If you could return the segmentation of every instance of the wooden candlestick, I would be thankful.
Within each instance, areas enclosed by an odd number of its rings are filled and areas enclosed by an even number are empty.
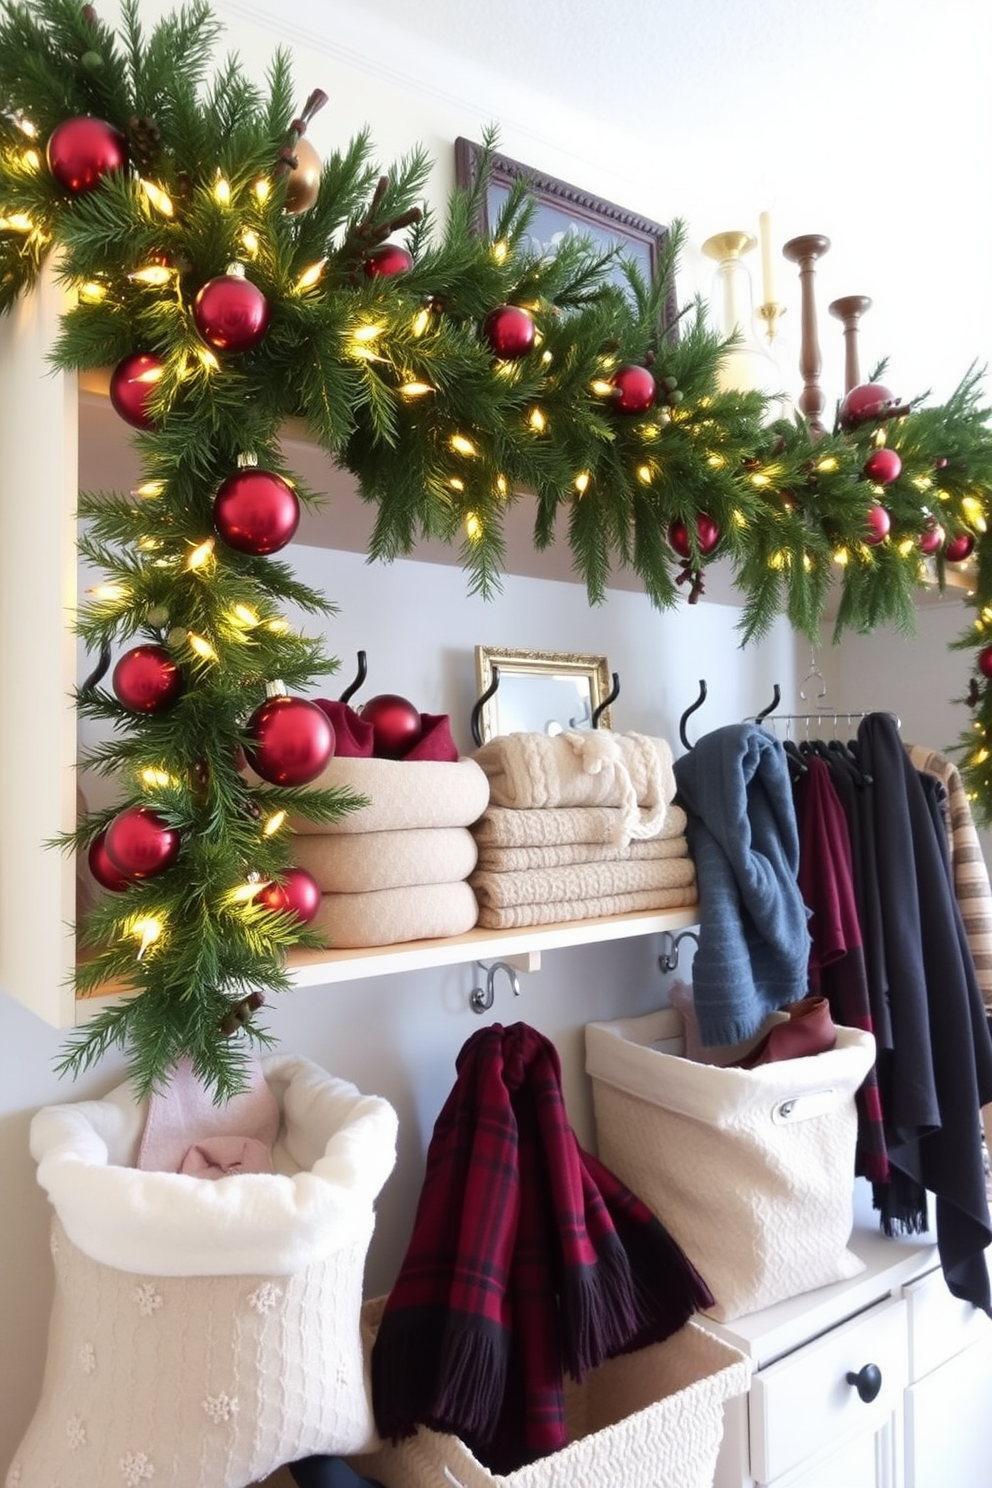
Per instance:
[[[862,315],[872,307],[872,301],[868,296],[852,295],[833,300],[828,307],[829,312],[842,322],[844,329],[845,351],[845,394],[860,384],[859,358],[857,342],[858,334],[858,323]]]
[[[801,303],[801,345],[799,369],[804,383],[804,389],[799,399],[799,410],[806,416],[811,434],[818,437],[826,432],[820,416],[825,406],[826,399],[818,380],[822,367],[822,359],[818,341],[816,310],[813,285],[816,261],[830,248],[830,239],[820,235],[806,235],[789,240],[783,247],[782,252],[787,259],[798,264],[800,271]]]

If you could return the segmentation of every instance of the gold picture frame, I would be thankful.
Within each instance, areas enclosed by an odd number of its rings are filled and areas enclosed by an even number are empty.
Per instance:
[[[613,727],[609,704],[617,693],[617,678],[612,679],[606,655],[535,651],[478,645],[474,648],[478,700],[473,715],[473,734],[478,745],[498,735],[516,732],[558,733],[573,728]]]

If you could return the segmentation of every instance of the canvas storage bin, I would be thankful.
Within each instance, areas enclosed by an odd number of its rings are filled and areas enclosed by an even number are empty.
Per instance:
[[[834,1049],[818,1055],[769,1063],[748,1070],[700,1064],[681,1057],[683,1022],[678,1011],[669,1008],[638,1018],[586,1026],[586,1070],[591,1076],[598,1155],[659,1217],[699,1270],[717,1300],[709,1314],[722,1322],[812,1289],[855,1276],[864,1266],[848,1247],[852,1226],[857,1115],[854,1096],[874,1060],[874,1038],[863,1031],[839,1027]]]
[[[266,1081],[282,1113],[271,1173],[242,1173],[212,1181],[182,1173],[135,1169],[145,1110],[124,1084],[100,1100],[42,1108],[31,1122],[31,1150],[54,1211],[52,1232],[55,1290],[41,1399],[7,1474],[7,1488],[143,1488],[239,1488],[304,1455],[361,1451],[375,1439],[361,1328],[363,1272],[374,1221],[374,1202],[395,1161],[396,1115],[385,1099],[365,1095],[306,1060],[276,1055],[261,1060]]]
[[[570,1445],[504,1476],[492,1474],[458,1437],[421,1427],[414,1436],[395,1444],[381,1444],[374,1453],[351,1459],[356,1470],[390,1488],[710,1488],[722,1437],[724,1402],[749,1389],[751,1364],[742,1354],[693,1321],[662,1342],[610,1360],[591,1371],[581,1383],[566,1380],[565,1399]],[[380,1297],[366,1304],[363,1312],[369,1350],[386,1299]]]

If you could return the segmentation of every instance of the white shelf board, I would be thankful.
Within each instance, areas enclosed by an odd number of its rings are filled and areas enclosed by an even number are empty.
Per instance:
[[[292,983],[296,986],[320,986],[462,964],[477,960],[499,959],[690,928],[699,923],[698,905],[677,909],[616,915],[571,922],[505,930],[474,929],[459,936],[400,943],[392,946],[334,950],[293,950],[288,959]],[[77,999],[76,1026],[128,995],[122,988],[114,993]]]

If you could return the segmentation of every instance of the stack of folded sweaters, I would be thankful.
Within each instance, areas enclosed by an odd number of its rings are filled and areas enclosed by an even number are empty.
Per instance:
[[[674,802],[675,786],[670,745],[663,739],[604,731],[568,731],[555,736],[524,732],[498,737],[481,746],[472,756],[489,780],[489,804],[471,829],[478,848],[478,863],[469,880],[478,901],[478,924],[491,928],[510,928],[570,921],[622,913],[688,906],[697,903],[695,867],[687,849],[685,812]]]
[[[369,947],[461,934],[475,927],[478,903],[468,881],[478,854],[469,826],[482,814],[488,800],[488,780],[471,757],[451,761],[334,757],[313,784],[318,789],[348,788],[370,802],[332,825],[295,819],[294,860],[312,875],[322,890],[321,908],[311,926],[335,948]]]

